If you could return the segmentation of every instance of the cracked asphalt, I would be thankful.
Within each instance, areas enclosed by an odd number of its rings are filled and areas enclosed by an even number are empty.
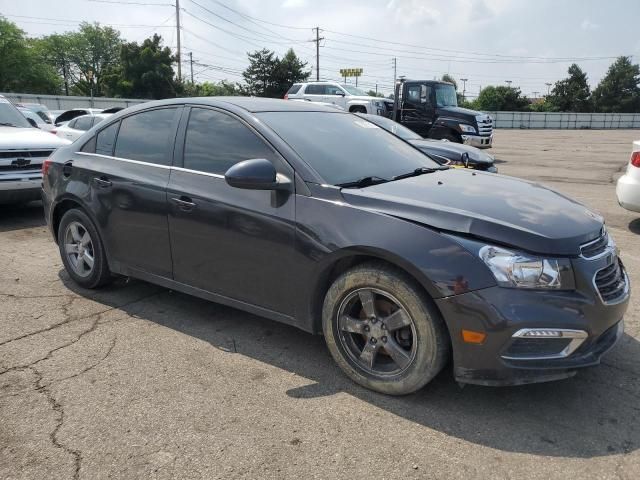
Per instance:
[[[100,291],[85,291],[73,285],[64,271],[56,248],[44,224],[40,204],[0,209],[0,479],[205,478],[421,478],[640,479],[640,272],[640,217],[617,206],[614,183],[628,161],[631,141],[640,138],[640,131],[519,131],[497,130],[494,152],[502,173],[537,180],[586,203],[604,215],[632,279],[632,300],[626,319],[626,334],[599,367],[580,372],[575,378],[558,382],[510,388],[458,387],[447,369],[419,393],[398,399],[374,393],[350,383],[332,362],[321,338],[258,317],[141,282],[123,279]]]

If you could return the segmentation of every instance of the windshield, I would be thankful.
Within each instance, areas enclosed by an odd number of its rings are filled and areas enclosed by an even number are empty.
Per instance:
[[[436,99],[437,107],[457,107],[457,96],[455,88],[453,85],[441,84],[436,84]]]
[[[420,140],[424,138],[421,136],[404,126],[388,118],[378,115],[362,115],[368,120],[382,128],[407,141],[412,140]]]
[[[356,87],[351,86],[342,84],[341,87],[345,90],[350,94],[352,95],[363,96],[369,96],[364,91]]]
[[[6,125],[19,127],[26,128],[32,128],[31,124],[27,120],[18,110],[16,107],[7,100],[3,98],[0,98],[0,125]]]
[[[439,165],[421,152],[397,137],[358,116],[336,112],[264,112],[256,114],[299,154],[301,158],[317,172],[327,184],[336,185],[355,181],[368,176],[389,180],[396,176],[424,167],[436,169]]]

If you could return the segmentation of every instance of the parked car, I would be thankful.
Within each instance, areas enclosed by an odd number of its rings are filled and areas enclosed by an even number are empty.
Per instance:
[[[55,132],[57,136],[73,141],[77,139],[94,126],[111,116],[110,114],[97,113],[99,114],[83,115],[75,118],[60,127],[56,127]]]
[[[90,108],[75,108],[65,111],[56,117],[55,122],[55,126],[60,126],[65,124],[69,122],[73,119],[83,115],[95,115],[102,112],[102,109]]]
[[[4,97],[0,95],[0,204],[17,203],[40,199],[41,193],[42,173],[41,169],[43,160],[49,157],[56,148],[70,143],[32,126],[18,109]]]
[[[367,120],[403,139],[430,156],[440,164],[447,165],[457,168],[467,168],[495,173],[498,171],[494,164],[495,160],[494,157],[474,147],[450,142],[446,140],[440,140],[426,139],[398,123],[388,118],[376,115],[358,114]]]
[[[502,386],[571,377],[578,368],[596,365],[621,335],[629,297],[629,280],[601,216],[563,195],[521,179],[444,167],[396,136],[355,115],[314,104],[260,98],[212,97],[148,102],[117,113],[67,147],[58,150],[44,166],[45,217],[69,275],[81,287],[94,288],[107,284],[115,274],[130,276],[290,324],[314,333],[323,333],[331,355],[350,378],[368,388],[390,394],[407,394],[424,386],[453,358],[455,378],[461,382]]]
[[[384,99],[377,97],[372,97],[368,95],[363,91],[354,86],[330,82],[310,82],[306,83],[297,83],[292,86],[285,95],[284,98],[290,100],[309,100],[313,102],[324,102],[337,105],[346,111],[381,115],[386,114]]]
[[[17,107],[20,112],[27,119],[31,125],[44,131],[51,132],[54,128],[52,123],[46,123],[41,117],[31,110],[23,107]]]
[[[616,191],[618,202],[625,209],[636,212],[640,212],[640,140],[633,142],[631,155],[627,169],[625,174],[618,179],[616,187]]]
[[[45,105],[34,103],[22,103],[15,105],[19,108],[25,108],[37,114],[45,123],[49,125],[53,125],[55,119],[53,116],[51,111]]]

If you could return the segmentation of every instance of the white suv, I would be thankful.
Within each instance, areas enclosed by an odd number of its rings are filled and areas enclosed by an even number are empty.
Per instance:
[[[342,108],[347,111],[355,113],[357,112],[378,115],[386,115],[385,100],[382,98],[369,96],[364,92],[354,86],[330,82],[310,82],[308,83],[296,83],[290,88],[284,98],[290,100],[305,100],[315,102],[320,102],[334,104]]]

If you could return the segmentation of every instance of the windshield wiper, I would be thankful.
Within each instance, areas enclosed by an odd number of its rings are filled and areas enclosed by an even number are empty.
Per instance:
[[[336,185],[342,188],[361,188],[378,184],[388,182],[389,180],[380,177],[374,176],[366,176],[354,181],[347,182]]]
[[[392,180],[398,180],[406,178],[413,177],[438,171],[447,170],[451,167],[445,166],[441,166],[439,167],[420,167],[410,172],[403,174],[398,175],[393,177]]]
[[[0,126],[7,126],[11,127],[20,128],[19,126],[9,122],[0,122]]]

